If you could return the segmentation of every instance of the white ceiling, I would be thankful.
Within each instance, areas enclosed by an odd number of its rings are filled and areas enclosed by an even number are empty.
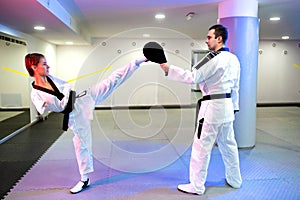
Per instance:
[[[194,39],[198,39],[205,38],[208,28],[217,22],[218,14],[218,3],[222,0],[161,0],[157,1],[151,0],[38,0],[50,5],[55,5],[53,13],[36,0],[0,0],[0,24],[41,39],[57,45],[63,44],[67,41],[74,41],[75,44],[88,44],[92,38],[106,38],[111,37],[120,33],[135,29],[142,29],[145,27],[158,27],[170,29],[186,35]],[[282,35],[287,35],[293,40],[300,40],[300,0],[258,0],[258,16],[260,20],[260,39],[265,39],[280,40]],[[164,20],[158,21],[154,19],[154,15],[158,13],[163,13],[167,16]],[[47,29],[43,31],[37,31],[32,28],[36,25],[44,25]],[[270,22],[269,18],[273,16],[278,16],[282,19],[278,22]],[[194,17],[188,21],[185,17],[188,12],[195,12]],[[128,37],[143,37],[140,35],[128,35]]]

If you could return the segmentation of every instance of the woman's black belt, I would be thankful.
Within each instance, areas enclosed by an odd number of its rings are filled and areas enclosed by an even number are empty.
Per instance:
[[[65,108],[61,113],[65,114],[64,115],[63,122],[63,130],[66,131],[67,131],[68,128],[69,114],[73,110],[76,96],[76,92],[71,90],[69,94],[69,98],[67,104]]]

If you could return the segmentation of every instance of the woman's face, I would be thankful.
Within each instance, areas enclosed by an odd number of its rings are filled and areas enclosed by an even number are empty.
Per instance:
[[[35,73],[40,76],[48,76],[49,74],[49,68],[50,68],[47,64],[47,62],[45,58],[43,57],[41,57],[39,62],[34,69]]]

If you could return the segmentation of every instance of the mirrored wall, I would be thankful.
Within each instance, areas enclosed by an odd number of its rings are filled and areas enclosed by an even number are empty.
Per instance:
[[[25,40],[8,35],[0,32],[0,67],[1,65],[0,79],[0,140],[8,135],[30,123],[30,115],[29,108],[30,104],[29,91],[29,79],[24,63],[24,58],[27,53],[27,45]]]

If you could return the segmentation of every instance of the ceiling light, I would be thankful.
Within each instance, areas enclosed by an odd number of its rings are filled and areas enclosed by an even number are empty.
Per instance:
[[[164,19],[165,17],[165,15],[163,14],[156,14],[155,17],[157,19]]]
[[[34,29],[37,30],[45,30],[45,27],[43,26],[35,26]]]
[[[150,34],[146,34],[146,33],[142,35],[144,38],[149,38],[150,36]]]
[[[67,45],[71,45],[75,44],[71,41],[68,41],[64,43]]]
[[[289,39],[289,36],[282,36],[282,39],[286,40]]]
[[[280,17],[272,17],[268,19],[271,21],[279,21],[280,19]]]

